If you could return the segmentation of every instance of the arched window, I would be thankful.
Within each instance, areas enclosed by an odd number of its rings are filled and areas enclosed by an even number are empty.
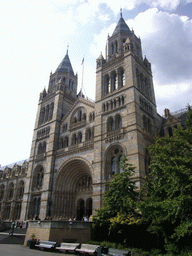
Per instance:
[[[45,107],[43,107],[40,112],[39,123],[39,125],[43,124],[44,120],[45,111]]]
[[[0,188],[0,200],[3,200],[5,187],[3,183]]]
[[[21,204],[18,204],[16,210],[16,220],[19,220],[20,219],[21,209]]]
[[[33,185],[36,187],[42,187],[44,178],[44,172],[42,167],[41,166],[38,170],[37,168],[36,175],[34,177],[34,183],[37,183]]]
[[[82,121],[82,112],[81,109],[78,113],[78,121]]]
[[[80,131],[78,134],[78,138],[77,139],[78,143],[81,143],[82,141],[82,133]]]
[[[137,82],[137,86],[140,90],[141,86],[140,75],[138,69],[136,69],[136,74]]]
[[[109,75],[105,75],[104,80],[104,90],[105,94],[109,93],[110,91],[110,82]]]
[[[122,105],[124,105],[124,96],[122,96]]]
[[[145,88],[145,92],[148,93],[148,88],[149,90],[148,85],[148,80],[146,76],[144,79]]]
[[[116,99],[114,99],[114,108],[116,108]]]
[[[103,103],[102,107],[102,111],[105,112],[105,103]]]
[[[43,152],[41,153],[45,153],[46,151],[46,141],[44,141],[43,144]]]
[[[121,160],[122,161],[124,153],[123,152],[122,148],[118,146],[113,147],[108,153],[108,156],[107,156],[109,163],[110,168],[109,170],[109,174],[114,175],[112,174],[122,173],[123,171],[123,169],[121,165],[120,164]]]
[[[9,205],[7,205],[6,212],[5,219],[9,219],[11,206]]]
[[[145,115],[143,117],[143,125],[144,129],[148,130],[147,129],[147,119]]]
[[[33,203],[33,217],[37,216],[36,215],[37,209],[37,198],[34,198]]]
[[[115,128],[113,117],[109,117],[107,123],[107,131],[110,132],[116,129]]]
[[[49,110],[49,115],[48,120],[51,120],[53,115],[54,104],[53,101],[50,105]]]
[[[121,99],[122,98],[118,97],[119,106],[121,106]]]
[[[115,157],[114,156],[111,160],[111,168],[112,174],[116,174],[117,172],[117,162]]]
[[[63,132],[67,131],[67,125],[68,127],[67,122],[65,125],[64,123],[62,130]]]
[[[93,139],[92,138],[92,133],[90,128],[89,127],[86,131],[86,141]]]
[[[18,196],[21,200],[22,199],[24,194],[24,181],[22,181],[19,183],[19,187]]]
[[[120,68],[118,73],[119,75],[119,88],[121,88],[125,86],[125,74],[123,68]]]
[[[69,143],[69,140],[67,136],[64,138],[64,145],[62,146],[67,147],[68,147]]]
[[[89,122],[92,122],[93,121],[93,117],[92,113],[90,113],[89,118]]]
[[[115,71],[113,73],[112,71],[111,79],[112,77],[111,86],[112,84],[111,88],[112,86],[112,91],[113,91],[117,89],[117,76]]]
[[[39,216],[40,212],[41,198],[39,197],[37,201],[37,216]]]
[[[49,111],[49,106],[48,104],[45,108],[45,113],[44,122],[47,122],[48,121]]]
[[[111,46],[112,54],[114,54],[114,46],[113,42]]]
[[[144,81],[144,77],[142,73],[140,75],[140,82],[142,92],[144,89],[145,82]]]
[[[39,143],[38,148],[38,154],[41,154],[42,152],[42,143]]]
[[[59,149],[63,148],[63,138],[60,138],[59,145]]]
[[[75,145],[77,142],[77,138],[76,134],[73,134],[72,137],[72,145]]]
[[[122,128],[122,120],[120,115],[119,114],[115,116],[115,128],[116,130]]]
[[[167,130],[168,130],[168,134],[171,138],[173,136],[173,132],[172,127],[168,127]]]
[[[14,185],[12,182],[9,186],[9,199],[10,201],[13,197],[14,191]]]
[[[115,52],[118,53],[118,43],[119,42],[115,41]]]
[[[123,157],[124,156],[120,155],[119,160],[119,172],[122,173],[123,171],[123,169],[121,165],[121,160],[122,162]]]

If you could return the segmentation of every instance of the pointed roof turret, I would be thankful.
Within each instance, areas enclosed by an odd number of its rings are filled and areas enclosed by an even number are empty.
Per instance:
[[[101,52],[98,58],[98,60],[104,60],[104,58],[102,54],[102,52]]]
[[[61,63],[59,65],[57,69],[56,68],[56,72],[69,72],[74,75],[73,69],[68,55],[68,48],[65,56]]]
[[[122,16],[122,8],[120,11],[120,18],[118,23],[112,35],[113,36],[119,33],[132,33],[125,21]]]

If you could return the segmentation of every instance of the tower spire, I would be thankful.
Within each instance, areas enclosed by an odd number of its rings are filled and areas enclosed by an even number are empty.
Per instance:
[[[69,58],[68,51],[69,45],[67,45],[67,49],[66,54],[64,58],[60,64],[59,65],[57,69],[56,68],[56,73],[57,71],[62,72],[70,72],[73,76],[74,74],[73,69]]]
[[[122,18],[122,7],[120,7],[120,18]]]

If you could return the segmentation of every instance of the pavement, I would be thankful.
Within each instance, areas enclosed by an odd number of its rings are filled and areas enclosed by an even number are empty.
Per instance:
[[[27,256],[52,256],[56,255],[58,256],[60,253],[44,251],[42,251],[38,249],[31,249],[28,247],[24,247],[23,245],[15,244],[10,244],[6,245],[4,244],[0,244],[0,256]],[[66,256],[72,256],[76,254],[74,254],[62,254]]]
[[[0,256],[45,256],[52,256],[56,255],[58,256],[58,252],[52,252],[44,251],[37,249],[31,249],[28,247],[23,246],[26,233],[26,229],[15,229],[13,235],[9,235],[10,230],[4,231],[5,232],[0,232]],[[64,254],[67,256],[73,256],[73,254]]]

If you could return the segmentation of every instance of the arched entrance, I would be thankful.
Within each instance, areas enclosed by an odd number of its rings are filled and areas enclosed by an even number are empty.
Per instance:
[[[86,202],[86,216],[89,217],[92,215],[92,198],[88,198]]]
[[[81,200],[78,200],[77,205],[77,218],[75,219],[79,220],[82,220],[85,214],[85,203],[83,199],[79,199]]]
[[[67,161],[60,169],[55,181],[54,185],[53,200],[53,208],[52,210],[54,219],[63,219],[63,220],[71,218],[75,218],[80,220],[86,215],[87,210],[87,206],[86,201],[88,198],[92,198],[92,184],[91,167],[87,161],[81,158],[73,159]],[[92,208],[88,207],[89,208],[88,212],[90,216],[92,212]]]

